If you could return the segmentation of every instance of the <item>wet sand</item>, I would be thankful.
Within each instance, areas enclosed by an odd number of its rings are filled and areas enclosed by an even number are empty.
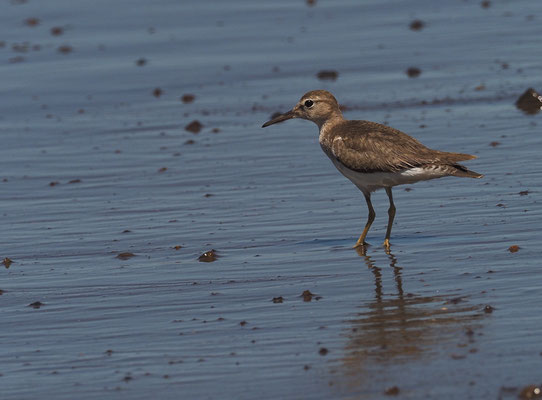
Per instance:
[[[138,0],[81,4],[59,0],[48,2],[6,1],[0,17],[0,68],[3,90],[0,118],[1,156],[0,305],[0,391],[2,399],[145,398],[316,398],[386,398],[515,399],[529,385],[540,385],[542,316],[539,309],[540,265],[537,242],[542,218],[538,197],[542,176],[539,166],[540,114],[525,115],[514,104],[529,86],[540,92],[539,29],[542,6],[535,2],[413,1],[327,2],[164,2],[152,5]],[[382,247],[387,219],[387,197],[382,191],[372,196],[377,216],[367,240],[372,244],[364,255],[351,249],[368,215],[362,194],[336,171],[318,145],[316,125],[301,120],[261,130],[260,126],[275,112],[288,110],[305,91],[319,88],[332,91],[344,106],[346,119],[369,119],[401,129],[432,148],[478,155],[468,166],[486,176],[481,180],[447,178],[394,189],[397,213],[390,255]]]

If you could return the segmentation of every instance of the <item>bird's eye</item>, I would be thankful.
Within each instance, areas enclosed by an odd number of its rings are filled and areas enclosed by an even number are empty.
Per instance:
[[[311,100],[306,100],[304,103],[304,104],[307,108],[311,108],[313,106],[314,102]]]

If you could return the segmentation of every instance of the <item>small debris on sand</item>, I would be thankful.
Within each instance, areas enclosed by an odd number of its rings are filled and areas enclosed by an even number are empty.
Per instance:
[[[318,79],[323,80],[330,80],[335,81],[338,77],[338,72],[334,70],[321,70],[316,75]]]
[[[303,291],[303,292],[300,297],[302,297],[304,302],[310,302],[314,296],[315,295],[308,290]]]
[[[28,18],[24,21],[25,25],[32,27],[34,27],[40,24],[40,20],[37,18],[35,18],[31,17],[33,18]]]
[[[302,297],[304,302],[309,302],[313,299],[317,300],[317,301],[321,299],[321,296],[316,295],[312,293],[308,290],[306,290],[299,296]]]
[[[181,97],[181,101],[186,104],[188,103],[192,103],[195,99],[195,95],[191,94],[185,94]]]
[[[518,396],[519,399],[523,400],[538,399],[542,399],[542,385],[530,385],[525,387],[520,391],[520,392]]]
[[[385,390],[385,395],[391,396],[395,396],[399,394],[400,390],[396,385]]]
[[[212,249],[204,253],[198,257],[198,261],[203,262],[215,262],[218,257],[216,251],[217,250]]]
[[[127,260],[135,256],[136,255],[130,252],[122,252],[124,253],[120,253],[115,257],[122,260]]]
[[[423,21],[419,20],[415,20],[410,23],[409,28],[414,31],[418,31],[424,28],[425,24]]]
[[[185,130],[195,134],[198,134],[201,130],[203,128],[203,124],[202,124],[197,120],[192,121],[192,122],[185,126]]]
[[[515,253],[519,251],[520,249],[521,248],[517,245],[513,245],[509,247],[508,250],[511,253]]]
[[[73,50],[73,48],[69,45],[61,45],[63,46],[59,46],[57,50],[61,53],[64,54],[68,54],[72,52]]]
[[[422,70],[416,67],[409,67],[406,71],[407,76],[411,78],[415,78],[419,76],[421,74]]]
[[[542,108],[542,96],[533,89],[529,88],[520,96],[516,102],[516,107],[523,111],[527,114],[535,114],[539,112]]]
[[[487,313],[492,313],[494,311],[494,307],[493,307],[490,305],[486,305],[484,308],[484,312]]]
[[[55,36],[59,36],[63,34],[64,30],[62,27],[52,27],[50,31],[51,35]]]

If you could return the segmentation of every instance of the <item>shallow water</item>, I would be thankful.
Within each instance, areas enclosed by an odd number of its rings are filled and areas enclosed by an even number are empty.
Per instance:
[[[2,145],[0,258],[14,261],[1,271],[0,388],[1,399],[140,398],[309,398],[379,398],[396,385],[401,398],[516,398],[523,386],[540,383],[542,316],[539,309],[540,267],[537,244],[542,214],[537,200],[542,180],[539,164],[540,134],[539,115],[527,116],[513,106],[516,99],[528,86],[540,90],[539,31],[542,3],[527,1],[493,1],[487,9],[474,1],[372,1],[296,2],[140,1],[94,2],[86,5],[60,0],[41,2],[4,1],[0,15],[0,69],[3,90],[0,124]],[[394,189],[397,215],[392,234],[392,254],[379,247],[385,234],[387,198],[381,191],[373,196],[377,217],[367,240],[372,244],[364,256],[351,249],[368,214],[362,194],[336,171],[319,148],[315,125],[298,120],[260,130],[272,113],[289,109],[305,91],[318,88],[331,90],[346,107],[345,117],[386,123],[412,135],[432,148],[477,154],[467,166],[485,175],[483,180],[446,178]],[[326,68],[339,72],[337,81],[319,81],[315,75]],[[198,262],[199,255],[213,247],[220,257],[213,263]],[[204,125],[197,135],[183,129],[195,119]],[[411,31],[408,25],[417,18],[425,22],[423,30]],[[419,78],[406,77],[409,66],[422,69]],[[181,103],[182,94],[195,94],[194,103]],[[301,295],[306,289],[316,295],[309,303]],[[123,261],[116,256],[126,251],[136,255]],[[63,27],[62,35],[51,35],[52,27]],[[35,27],[23,22],[28,18],[40,19]],[[513,244],[521,247],[515,254],[507,250]],[[41,308],[27,307],[38,300]]]

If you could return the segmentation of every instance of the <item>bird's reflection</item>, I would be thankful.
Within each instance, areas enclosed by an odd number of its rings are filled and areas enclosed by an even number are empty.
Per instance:
[[[388,262],[392,275],[387,267],[383,269],[377,266],[373,259],[362,249],[358,252],[374,278],[374,299],[362,306],[362,311],[356,313],[355,318],[348,321],[349,325],[343,363],[349,373],[356,375],[375,363],[406,362],[423,357],[437,351],[441,344],[459,341],[453,344],[454,348],[464,340],[465,348],[472,339],[473,329],[479,329],[472,323],[482,317],[481,306],[469,304],[465,298],[451,296],[423,296],[404,292],[402,270],[394,254],[387,252]],[[385,284],[393,276],[393,292],[389,293],[384,290]]]

